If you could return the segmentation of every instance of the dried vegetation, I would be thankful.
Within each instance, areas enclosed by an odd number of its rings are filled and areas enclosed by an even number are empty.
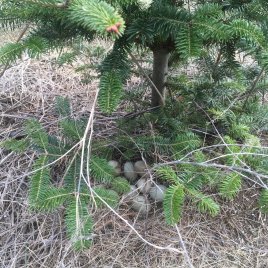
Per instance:
[[[157,246],[177,248],[182,253],[175,253],[168,250],[158,249],[143,242],[129,227],[110,211],[106,210],[96,212],[94,216],[95,222],[94,243],[91,249],[81,253],[74,252],[66,238],[62,221],[63,210],[52,214],[37,214],[29,211],[27,200],[28,180],[28,175],[34,155],[30,152],[20,155],[0,149],[0,267],[6,268],[13,267],[116,267],[140,267],[189,267],[189,263],[186,262],[177,230],[165,225],[162,209],[155,206],[147,218],[138,218],[137,214],[123,205],[119,208],[118,213],[123,217],[142,235],[144,239]],[[201,215],[189,207],[184,210],[184,214],[178,228],[182,237],[191,261],[194,267],[250,267],[263,268],[268,267],[268,231],[267,218],[255,208],[255,193],[253,189],[244,189],[234,203],[226,203],[222,208],[222,213],[216,218],[211,218]],[[79,75],[66,67],[56,70],[48,58],[37,61],[27,59],[8,70],[0,79],[0,140],[13,136],[20,136],[22,123],[27,118],[36,116],[51,131],[56,131],[57,120],[53,108],[55,95],[64,95],[70,97],[76,115],[89,112],[96,88],[97,81],[93,81],[90,85],[86,86],[79,83]],[[107,127],[104,132],[110,131]]]

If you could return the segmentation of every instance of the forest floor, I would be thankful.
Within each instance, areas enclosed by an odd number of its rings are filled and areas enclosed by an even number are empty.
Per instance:
[[[35,267],[53,268],[74,267],[102,268],[107,267],[121,268],[125,267],[156,268],[189,267],[189,260],[194,267],[225,267],[234,268],[249,267],[264,268],[268,267],[268,231],[267,216],[261,214],[256,207],[257,197],[256,189],[244,187],[235,201],[226,202],[222,205],[221,214],[214,218],[199,214],[191,206],[186,207],[177,229],[166,225],[161,207],[155,206],[147,218],[138,218],[137,214],[131,211],[124,205],[118,209],[118,213],[128,221],[142,237],[143,240],[119,218],[113,212],[106,209],[97,212],[93,215],[95,220],[94,232],[95,238],[91,248],[81,253],[74,252],[71,247],[66,237],[62,219],[64,211],[60,210],[55,213],[44,214],[30,212],[28,205],[27,195],[29,180],[28,176],[35,156],[32,152],[21,154],[9,152],[0,148],[0,267],[6,268]],[[0,142],[6,138],[21,135],[22,124],[26,119],[34,117],[41,121],[43,125],[53,131],[57,129],[58,120],[53,109],[53,104],[56,96],[68,96],[71,101],[73,111],[75,116],[90,113],[93,100],[96,92],[98,81],[94,80],[86,86],[80,83],[81,76],[68,67],[56,68],[48,57],[37,60],[26,59],[6,71],[0,79]],[[130,85],[140,82],[135,77]],[[177,248],[178,252],[172,251],[168,248]],[[187,251],[183,251],[182,240]],[[186,254],[189,258],[187,262]]]

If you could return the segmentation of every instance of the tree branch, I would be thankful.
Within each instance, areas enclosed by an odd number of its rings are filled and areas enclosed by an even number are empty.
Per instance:
[[[43,7],[48,7],[53,8],[53,7],[57,8],[61,8],[63,9],[68,7],[70,2],[70,0],[66,0],[61,3],[54,4],[46,3],[42,3],[37,0],[25,0],[29,3],[38,4]]]
[[[260,174],[257,172],[251,170],[251,169],[239,167],[237,166],[230,166],[219,164],[213,163],[209,164],[204,162],[198,163],[200,162],[192,162],[188,161],[174,160],[176,161],[172,161],[155,165],[153,168],[154,169],[158,168],[159,167],[167,165],[184,164],[188,164],[190,165],[204,167],[209,168],[213,167],[215,168],[226,169],[240,172],[244,172],[254,176],[259,177],[266,179],[268,179],[268,175]],[[265,188],[268,189],[268,186],[266,185],[261,185]]]
[[[242,97],[246,97],[246,99],[244,103],[243,108],[245,108],[245,106],[251,94],[254,92],[257,85],[262,76],[265,71],[265,67],[264,66],[261,70],[261,71],[254,81],[253,82],[252,86],[247,92],[246,91]]]
[[[23,29],[18,37],[19,38],[17,38],[15,43],[18,43],[23,37],[29,28],[30,24],[27,24]],[[1,73],[0,74],[0,78],[3,76],[7,69],[11,68],[10,67],[8,64],[6,64],[3,69]]]

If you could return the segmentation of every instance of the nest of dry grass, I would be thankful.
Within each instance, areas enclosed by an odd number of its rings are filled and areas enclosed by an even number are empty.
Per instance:
[[[30,211],[28,206],[27,195],[29,181],[27,176],[34,158],[34,154],[29,152],[21,155],[0,150],[0,267],[98,267],[140,267],[189,267],[189,263],[185,258],[180,238],[177,230],[166,225],[161,207],[154,206],[153,211],[145,218],[141,218],[127,207],[123,205],[118,209],[118,213],[131,224],[144,239],[159,247],[170,247],[178,249],[181,253],[160,249],[149,245],[140,239],[137,234],[112,212],[108,210],[97,211],[93,216],[95,220],[94,243],[90,249],[81,253],[74,252],[66,238],[62,218],[64,211],[60,210],[56,213],[44,214],[37,214]],[[256,209],[256,194],[254,190],[249,188],[242,191],[234,203],[230,202],[223,205],[221,215],[213,219],[198,213],[192,207],[186,207],[181,222],[178,227],[191,262],[194,267],[256,267],[261,268],[268,267],[268,233],[267,218]],[[97,81],[93,81],[89,86],[81,85],[79,75],[66,68],[56,70],[48,59],[37,61],[26,60],[22,63],[8,70],[0,80],[0,139],[20,134],[21,126],[26,118],[35,117],[41,120],[44,125],[53,128],[57,121],[53,108],[54,98],[58,95],[68,96],[71,100],[75,114],[89,112],[96,89]]]

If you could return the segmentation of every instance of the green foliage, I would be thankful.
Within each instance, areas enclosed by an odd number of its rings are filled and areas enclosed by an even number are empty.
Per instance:
[[[77,121],[72,119],[62,119],[60,122],[60,124],[61,130],[64,136],[73,141],[77,141],[78,142],[82,138],[85,128],[85,122],[81,121]]]
[[[126,51],[118,46],[121,44],[118,42],[116,42],[111,53],[106,56],[100,67],[100,70],[102,74],[100,80],[99,89],[100,87],[99,96],[99,105],[103,112],[105,112],[109,114],[115,110],[119,103],[123,94],[123,84],[129,75],[129,63],[127,57]]]
[[[90,163],[90,168],[93,175],[96,181],[103,183],[111,183],[111,182],[113,179],[115,174],[114,173],[114,169],[109,165],[107,160],[95,156],[91,158]]]
[[[68,203],[66,209],[65,223],[67,228],[67,235],[73,244],[73,245],[76,250],[80,250],[88,248],[92,242],[92,238],[91,234],[93,229],[93,221],[89,213],[87,208],[87,204],[77,197],[75,195]]]
[[[1,64],[6,65],[8,65],[14,62],[18,59],[21,58],[23,51],[24,53],[24,49],[23,45],[19,44],[7,44],[1,48],[0,53],[0,60]]]
[[[161,167],[156,170],[156,174],[162,179],[170,182],[176,184],[179,182],[181,182],[176,173],[171,167],[167,166],[162,166],[164,167]]]
[[[67,117],[71,115],[71,110],[70,103],[67,98],[59,97],[57,97],[56,100],[55,107],[58,115],[62,117]]]
[[[22,57],[23,53],[28,53],[26,54],[33,58],[39,57],[42,53],[49,51],[49,47],[46,40],[40,37],[36,37],[34,36],[27,39],[20,43],[8,43],[2,47],[0,49],[0,63],[4,65],[9,65],[13,63]]]
[[[18,152],[22,153],[23,152],[29,147],[29,143],[27,139],[15,140],[17,139],[7,139],[1,142],[0,143],[0,147],[2,147],[8,150],[15,151],[13,152]]]
[[[236,39],[236,37],[244,38],[249,41],[256,44],[263,46],[265,41],[264,35],[262,31],[258,26],[253,23],[250,22],[242,19],[235,19],[237,20],[233,20],[230,24],[230,28],[232,29],[232,33]]]
[[[186,197],[190,198],[196,205],[199,211],[203,213],[208,213],[213,216],[215,216],[219,213],[220,209],[219,205],[211,198],[202,193],[202,180],[199,179],[202,175],[201,173],[197,174],[198,178],[196,181],[196,177],[194,173],[189,173],[189,171],[186,167],[187,173],[183,173],[182,170],[178,175],[170,166],[164,166],[157,169],[156,173],[163,179],[172,183],[170,187],[167,190],[164,199],[164,203],[163,205],[165,213],[167,224],[174,224],[178,222],[181,216],[183,203],[185,198]],[[204,175],[206,175],[206,171],[203,171]]]
[[[229,132],[232,137],[238,139],[240,138],[245,139],[246,137],[249,133],[250,127],[244,124],[232,124],[230,127],[230,128]]]
[[[190,126],[197,121],[190,122],[182,118],[186,114],[182,114],[179,118],[177,111],[168,108],[165,113],[159,112],[156,118],[154,114],[133,120],[123,121],[124,130],[127,132],[128,128],[134,128],[138,133],[140,129],[144,131],[144,124],[149,121],[155,126],[155,135],[145,136],[143,135],[133,135],[128,138],[124,136],[118,136],[118,142],[113,144],[121,153],[126,154],[131,159],[135,158],[141,152],[149,159],[157,159],[158,155],[167,157],[175,160],[178,164],[173,167],[169,166],[162,166],[156,169],[156,177],[160,180],[169,185],[164,208],[166,219],[169,224],[174,224],[180,219],[182,211],[182,206],[180,202],[182,191],[185,200],[189,199],[196,207],[200,212],[215,216],[220,213],[220,203],[229,200],[234,200],[242,188],[242,184],[247,184],[243,178],[247,178],[248,174],[243,172],[238,173],[226,171],[233,168],[249,168],[255,170],[261,174],[266,173],[267,157],[267,151],[261,147],[260,140],[254,135],[250,133],[252,131],[249,125],[242,131],[234,132],[230,123],[227,129],[230,136],[225,135],[220,138],[210,138],[208,147],[205,139],[205,144],[201,144],[200,136],[188,131],[186,125]],[[171,121],[170,126],[174,121],[172,111],[176,116],[176,122],[180,122],[179,128],[173,128],[170,134],[162,125],[166,126],[169,119]],[[214,164],[226,165],[226,170],[213,167]],[[227,119],[231,122],[237,118],[231,116]],[[222,197],[216,199],[210,197],[211,193],[216,196]],[[165,136],[156,135],[159,132],[165,134]],[[188,163],[180,163],[180,159]],[[254,178],[253,180],[258,182],[258,179]],[[178,192],[178,198],[176,195],[176,189]],[[205,164],[201,166],[195,164]]]
[[[122,89],[127,77],[122,73],[127,71],[126,65],[129,49],[135,46],[143,50],[149,49],[154,52],[157,48],[165,47],[171,52],[176,53],[177,57],[186,62],[190,58],[195,58],[206,55],[211,57],[213,53],[207,53],[207,47],[218,48],[220,62],[211,61],[214,65],[212,79],[225,75],[239,65],[235,60],[235,54],[236,50],[245,51],[251,51],[252,56],[261,59],[260,64],[265,67],[267,63],[266,51],[267,35],[265,29],[267,10],[266,5],[262,2],[254,1],[240,9],[224,2],[214,1],[207,2],[197,1],[196,9],[187,9],[183,7],[182,1],[171,1],[119,0],[115,1],[83,0],[67,1],[65,5],[57,1],[40,1],[4,0],[1,2],[0,23],[6,28],[20,26],[26,23],[35,25],[34,29],[21,38],[18,43],[6,45],[0,49],[0,64],[9,65],[19,59],[25,53],[32,57],[36,57],[43,53],[60,46],[74,43],[76,39],[91,41],[96,37],[111,37],[115,43],[113,51],[106,56],[99,70],[101,75],[100,84],[99,104],[102,111],[110,114],[119,106],[122,95]],[[78,48],[71,52],[65,53],[58,61],[62,63],[70,62],[80,53]],[[226,97],[225,90],[221,90],[222,95]]]
[[[179,220],[181,216],[183,203],[184,203],[184,189],[182,185],[178,184],[176,185],[170,186],[167,190],[164,197],[163,206],[165,214],[165,217],[168,224],[176,224]]]
[[[78,55],[78,53],[73,51],[71,52],[66,52],[61,54],[57,59],[57,61],[56,61],[59,66],[63,66],[65,64],[72,64],[76,59]]]
[[[47,189],[50,185],[51,181],[50,172],[48,165],[48,156],[44,155],[38,158],[33,166],[33,169],[34,173],[31,177],[31,181],[29,195],[29,200],[30,206],[34,208],[38,208],[42,202],[43,198],[47,191]]]
[[[42,126],[38,121],[34,119],[31,119],[26,121],[25,128],[26,133],[34,146],[39,149],[43,151],[46,151],[47,149],[49,144],[48,135],[45,131]]]
[[[261,209],[264,213],[268,213],[268,189],[263,189],[261,192],[261,194],[259,200],[259,205]]]
[[[112,72],[110,73],[106,73],[102,75],[100,82],[100,89],[99,96],[100,100],[99,103],[100,107],[104,112],[109,113],[110,113],[115,110],[119,103],[122,95],[122,82],[120,77],[116,72]]]
[[[43,184],[39,187],[42,189],[42,194],[43,195],[38,198],[39,200],[36,208],[39,210],[44,211],[52,211],[58,208],[63,205],[66,201],[66,200],[70,198],[70,193],[67,189],[63,188],[59,188],[51,186],[51,185],[46,188]],[[35,206],[34,202],[36,201],[33,202],[34,206]],[[32,190],[34,191],[33,187]],[[33,181],[35,180],[34,178]]]
[[[224,153],[228,156],[225,156],[224,160],[226,164],[230,165],[231,166],[236,164],[237,165],[241,165],[240,159],[241,161],[241,156],[238,154],[241,153],[241,146],[238,145],[240,144],[237,144],[235,140],[234,140],[228,136],[225,136],[224,139],[225,143],[227,144],[224,150]],[[233,156],[234,154],[235,156],[235,157]]]
[[[145,156],[151,157],[154,151],[154,155],[156,153],[169,155],[176,159],[178,156],[188,152],[195,149],[200,145],[200,141],[199,137],[191,132],[187,131],[188,132],[178,134],[170,137],[170,138],[159,135],[154,135],[153,137],[150,135],[128,136],[124,136],[120,135],[115,138],[116,145],[115,145],[118,150],[126,160],[134,157],[143,152]],[[129,128],[129,124],[125,124],[125,128]]]
[[[58,209],[65,208],[65,223],[67,231],[67,235],[71,241],[75,249],[81,250],[91,245],[93,222],[88,209],[89,205],[100,207],[105,207],[106,202],[109,206],[116,207],[120,199],[119,194],[127,193],[130,189],[129,182],[122,178],[115,177],[114,169],[109,165],[107,160],[103,158],[92,155],[88,164],[81,156],[81,148],[66,152],[78,142],[83,134],[83,126],[85,122],[82,120],[75,120],[71,118],[71,110],[69,101],[64,98],[56,98],[56,110],[60,117],[59,127],[61,132],[59,137],[49,135],[39,121],[31,119],[26,122],[24,128],[27,135],[24,139],[18,140],[8,140],[0,144],[5,148],[16,152],[20,152],[29,148],[36,151],[37,157],[32,168],[32,174],[30,177],[29,202],[29,206],[36,211],[48,212],[52,212]],[[89,190],[82,176],[86,174],[88,166],[90,171],[89,175],[94,181],[94,186]],[[59,157],[64,161],[60,164],[55,162]],[[60,177],[60,182],[56,179]]]
[[[97,206],[98,207],[106,207],[106,202],[109,206],[113,207],[117,206],[119,202],[119,195],[113,190],[107,189],[103,187],[94,187],[93,190],[93,196],[94,201],[93,201]]]
[[[156,176],[172,185],[168,188],[166,197],[164,198],[168,200],[164,203],[164,208],[167,222],[170,224],[176,223],[180,218],[182,212],[180,200],[182,200],[182,190],[185,197],[190,199],[200,212],[210,214],[212,217],[218,215],[220,211],[220,204],[204,192],[209,188],[206,187],[210,186],[215,190],[215,186],[219,191],[219,195],[224,199],[233,200],[237,195],[241,189],[243,184],[242,176],[239,173],[235,172],[228,173],[217,169],[206,165],[200,167],[195,165],[195,163],[203,163],[210,162],[209,157],[200,150],[195,152],[187,157],[184,156],[184,161],[189,161],[189,164],[181,164],[178,160],[178,165],[175,166],[175,169],[169,166],[165,166],[159,167],[156,171]],[[263,160],[267,158],[267,154],[260,151],[260,146],[259,139],[252,135],[246,141],[244,146],[240,145],[229,137],[223,137],[226,143],[222,152],[224,152],[229,156],[221,155],[228,167],[238,167],[245,163],[258,170],[260,170],[260,174],[263,174],[264,168],[267,162]],[[264,188],[259,199],[259,204],[263,211],[266,211],[266,191]],[[178,199],[176,199],[176,189],[178,192]],[[259,152],[261,155],[257,156]]]
[[[70,13],[70,18],[75,24],[80,25],[86,29],[93,30],[97,31],[98,33],[105,34],[109,32],[108,28],[115,25],[116,23],[120,23],[120,26],[118,30],[122,34],[124,30],[124,21],[117,11],[113,7],[107,3],[103,1],[93,0],[89,1],[85,0],[77,0],[72,2],[69,9]]]
[[[120,194],[128,193],[130,191],[130,187],[129,183],[125,178],[117,177],[115,179],[114,177],[111,183],[111,188]]]
[[[193,26],[189,25],[188,25],[180,31],[177,36],[176,43],[176,48],[179,54],[181,54],[181,57],[186,58],[198,56],[200,54],[202,46],[201,37],[200,39],[199,32]]]
[[[197,206],[200,212],[204,212],[208,213],[212,216],[214,216],[218,215],[220,211],[220,207],[213,199],[198,192],[191,191],[191,193],[193,201],[197,203]]]
[[[223,180],[220,184],[219,188],[220,192],[221,195],[227,199],[233,199],[237,194],[241,188],[242,181],[240,175],[235,173],[231,173],[230,175],[223,179]]]

